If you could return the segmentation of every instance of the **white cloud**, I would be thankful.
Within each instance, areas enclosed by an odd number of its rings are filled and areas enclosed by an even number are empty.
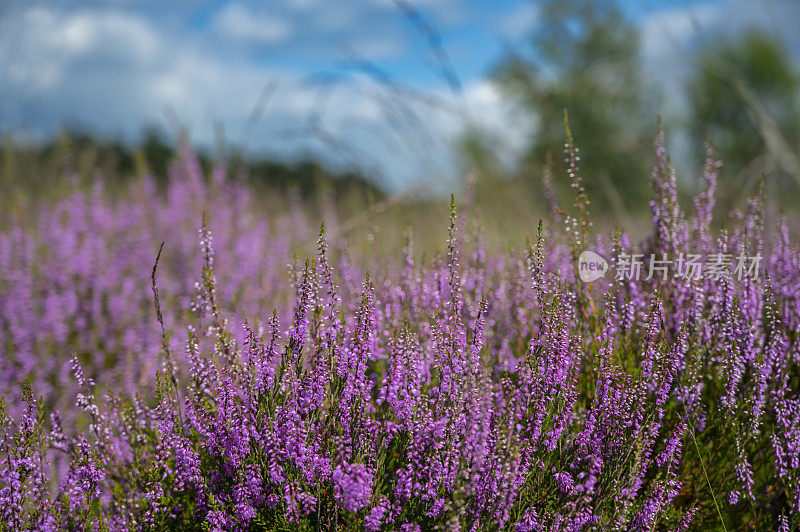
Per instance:
[[[349,41],[349,44],[361,57],[373,60],[399,56],[405,51],[405,42],[400,36],[384,35],[382,36],[372,36],[356,38]]]
[[[470,10],[462,0],[407,0],[407,2],[414,9],[418,11],[427,22],[431,22],[440,27],[444,27],[456,24],[468,17]],[[365,0],[364,4],[367,4],[384,11],[393,11],[400,13],[397,3],[393,0]]]
[[[34,93],[53,89],[65,76],[65,70],[69,64],[90,58],[100,60],[109,65],[147,62],[158,50],[157,37],[145,20],[115,12],[98,12],[80,11],[64,15],[38,6],[23,12],[13,28],[9,21],[7,31],[0,32],[0,77],[5,77],[19,89],[30,91]]]
[[[278,18],[254,12],[244,5],[239,3],[233,3],[226,6],[215,16],[212,25],[219,34],[230,39],[264,45],[274,44],[284,41],[291,35],[292,29],[288,22]]]
[[[309,9],[318,5],[318,0],[285,0],[286,4],[292,9],[304,11]]]
[[[502,17],[498,28],[500,32],[509,37],[514,38],[519,38],[524,36],[535,27],[540,18],[540,6],[536,4],[528,2],[516,8],[509,14]]]
[[[691,41],[700,33],[716,25],[724,14],[723,9],[719,2],[705,4],[685,6],[663,10],[653,12],[644,19],[641,26],[642,44],[642,52],[645,60],[659,59],[664,55],[688,54]]]
[[[529,145],[536,128],[536,119],[527,112],[520,112],[519,108],[501,93],[497,85],[487,80],[477,80],[468,84],[464,90],[464,102],[471,115],[471,119],[498,141],[501,152],[497,154],[501,160],[508,162],[514,161]]]
[[[458,3],[458,0],[406,0],[413,7],[419,9],[439,9],[448,7]],[[393,0],[369,0],[369,3],[378,7],[389,9],[397,8],[397,3]]]
[[[181,117],[201,126],[206,112],[219,113],[214,117],[242,121],[266,80],[279,72],[234,61],[225,61],[222,56],[208,53],[193,42],[179,38],[145,19],[120,11],[80,11],[67,14],[54,9],[35,8],[19,13],[16,33],[0,32],[0,99],[17,104],[3,106],[4,118],[24,128],[53,130],[64,120],[77,122],[109,131],[135,133],[143,122],[162,119],[165,107],[174,108]]]

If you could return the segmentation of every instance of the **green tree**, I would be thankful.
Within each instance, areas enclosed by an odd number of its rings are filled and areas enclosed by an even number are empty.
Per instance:
[[[699,58],[698,65],[688,85],[690,104],[690,133],[700,162],[704,137],[708,134],[711,140],[719,149],[719,155],[723,162],[723,176],[728,185],[722,187],[723,201],[736,202],[737,197],[752,191],[764,173],[770,188],[775,192],[796,194],[800,168],[797,158],[797,151],[800,146],[800,78],[782,44],[767,34],[753,31],[735,40],[720,39],[706,48]]]
[[[582,178],[593,203],[619,211],[644,208],[650,191],[649,185],[657,111],[653,107],[652,93],[645,85],[640,67],[638,30],[614,3],[591,0],[550,0],[541,6],[539,23],[530,37],[530,48],[520,52],[509,52],[495,71],[495,78],[502,90],[529,113],[537,127],[520,169],[527,174],[544,163],[547,153],[551,151],[557,164],[563,159],[564,128],[563,111],[567,108],[576,145],[581,149]]]

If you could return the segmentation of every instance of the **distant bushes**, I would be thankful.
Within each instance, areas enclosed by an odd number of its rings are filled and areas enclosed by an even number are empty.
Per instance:
[[[134,178],[150,174],[162,189],[170,179],[170,167],[178,155],[178,148],[167,140],[157,128],[145,129],[141,142],[134,146],[77,131],[66,131],[57,138],[42,144],[24,144],[10,137],[3,139],[0,155],[0,184],[17,195],[40,197],[54,187],[62,193],[66,184],[90,184],[99,178],[106,189],[115,190],[122,188]],[[321,162],[309,159],[288,163],[262,158],[252,158],[233,152],[223,160],[197,151],[194,155],[203,171],[203,175],[209,175],[215,166],[223,166],[229,178],[244,180],[260,191],[285,193],[294,189],[306,198],[331,192],[336,196],[348,194],[369,195],[376,199],[383,198],[384,191],[355,170],[337,173],[328,169]]]

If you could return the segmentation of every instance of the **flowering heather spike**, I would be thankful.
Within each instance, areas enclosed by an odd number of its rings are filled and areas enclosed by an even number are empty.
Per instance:
[[[481,300],[478,315],[476,319],[471,346],[471,354],[473,358],[473,371],[478,372],[481,362],[480,351],[483,347],[483,330],[485,326],[485,321],[488,305],[486,298],[482,296]]]
[[[579,164],[580,158],[578,155],[579,149],[574,146],[573,139],[569,125],[567,109],[564,109],[564,123],[566,139],[564,150],[566,164],[571,186],[574,190],[574,205],[578,212],[580,221],[583,240],[582,243],[586,243],[587,232],[590,225],[588,209],[589,201],[588,197],[583,186],[579,171]]]
[[[339,293],[339,288],[333,274],[333,269],[328,260],[327,251],[328,247],[325,237],[325,229],[324,224],[321,224],[318,245],[318,254],[319,262],[324,280],[328,288],[328,293],[330,300],[325,304],[329,309],[327,328],[323,335],[329,350],[335,350],[335,338],[340,334],[342,327],[340,318],[342,299]]]
[[[540,218],[538,225],[537,234],[537,239],[535,247],[528,246],[527,255],[527,265],[531,280],[532,286],[537,295],[541,307],[542,300],[542,290],[545,284],[543,277],[545,264],[544,251],[543,222]]]
[[[312,293],[310,262],[307,260],[303,269],[301,281],[297,289],[297,293],[298,297],[294,312],[293,325],[290,335],[290,341],[289,350],[295,357],[299,357],[307,334],[309,323],[308,315],[310,308]]]
[[[703,189],[694,199],[694,203],[696,215],[695,221],[694,232],[700,242],[700,249],[703,251],[710,251],[709,247],[711,243],[709,239],[712,215],[715,199],[715,193],[719,168],[723,165],[717,158],[716,148],[711,143],[707,137],[705,146],[706,152],[706,159],[704,164],[702,181]]]
[[[556,197],[556,193],[553,184],[553,174],[552,169],[553,165],[552,160],[552,153],[548,151],[546,155],[546,161],[543,168],[542,181],[542,186],[547,203],[549,207],[549,215],[551,219],[557,219],[556,216],[560,215],[564,212],[558,207],[558,203]]]
[[[461,296],[461,273],[459,259],[459,244],[457,240],[456,228],[456,215],[455,198],[451,193],[450,219],[448,243],[448,283],[449,287],[452,312],[457,315],[461,312],[463,303]]]
[[[677,184],[674,170],[669,162],[666,151],[663,125],[662,125],[659,117],[657,132],[654,144],[656,148],[656,163],[652,172],[652,182],[654,193],[654,198],[650,203],[653,220],[652,251],[673,254],[680,249],[684,239],[681,238],[681,224],[677,193]]]

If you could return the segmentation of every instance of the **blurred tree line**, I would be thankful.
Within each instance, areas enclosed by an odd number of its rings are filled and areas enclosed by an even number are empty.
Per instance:
[[[8,207],[14,200],[59,198],[68,188],[89,186],[96,179],[102,179],[104,187],[112,193],[121,189],[130,181],[146,174],[154,177],[159,186],[163,187],[169,179],[169,164],[177,156],[177,148],[159,128],[149,127],[143,133],[142,140],[135,146],[89,134],[81,131],[65,130],[57,137],[45,143],[32,145],[18,142],[10,135],[0,137],[0,190],[5,191],[0,200],[0,207]],[[199,150],[197,156],[207,179],[214,164],[224,163],[230,179],[246,179],[255,189],[265,193],[285,193],[293,189],[306,199],[319,199],[320,195],[331,194],[336,198],[346,195],[357,196],[369,201],[384,197],[384,192],[370,180],[356,171],[340,172],[331,171],[321,162],[310,158],[289,163],[263,158],[252,158],[236,153],[221,160]]]
[[[581,155],[582,177],[596,214],[610,211],[622,216],[645,212],[650,194],[650,174],[654,159],[653,143],[659,111],[665,99],[660,88],[646,78],[642,63],[639,30],[616,3],[596,0],[547,0],[539,5],[539,20],[523,48],[508,50],[493,72],[493,79],[504,95],[515,103],[535,127],[526,148],[516,164],[514,180],[541,191],[542,165],[550,159],[554,176],[564,176],[564,109],[568,110],[571,129]],[[680,130],[691,142],[691,165],[697,175],[678,177],[684,194],[696,190],[707,135],[724,164],[718,189],[723,209],[742,205],[742,197],[755,191],[762,175],[768,187],[789,206],[800,197],[800,161],[800,77],[780,39],[753,29],[734,39],[715,36],[690,52],[689,73],[684,89],[688,107],[681,116],[663,116],[668,137]],[[502,172],[493,158],[492,142],[474,132],[463,141],[471,165],[490,181]],[[560,177],[556,192],[567,196],[568,180]]]

